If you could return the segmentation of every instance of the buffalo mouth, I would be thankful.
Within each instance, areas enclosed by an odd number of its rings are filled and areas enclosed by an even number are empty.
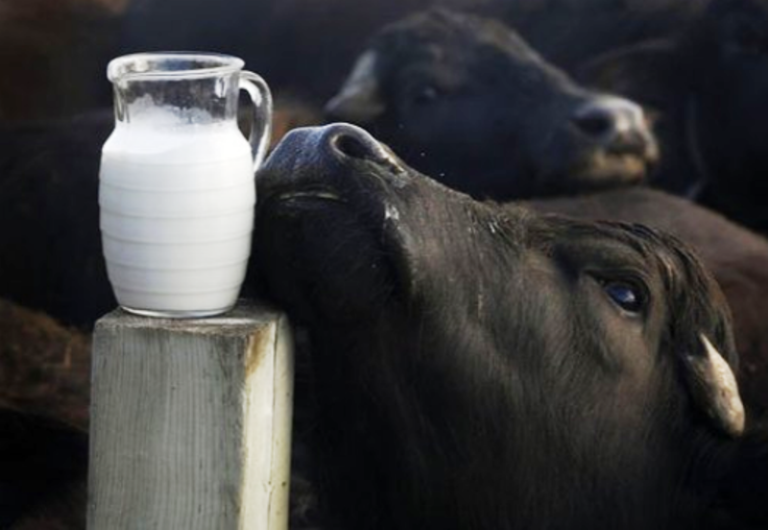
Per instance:
[[[571,171],[574,177],[590,188],[606,188],[638,184],[645,181],[656,162],[656,155],[648,153],[648,155],[640,154],[614,153],[603,150],[597,150],[586,157],[585,162],[577,163]]]
[[[561,160],[559,171],[564,181],[573,185],[564,191],[590,191],[639,184],[649,177],[659,158],[659,147],[646,112],[634,102],[613,96],[591,97],[581,103],[571,115],[560,136],[554,135],[547,149]]]
[[[658,161],[658,153],[655,144],[649,144],[640,152],[618,152],[599,147],[564,149],[558,149],[560,155],[548,157],[552,163],[547,167],[541,167],[533,181],[538,183],[532,195],[547,195],[578,194],[643,184],[649,179]]]
[[[332,190],[316,189],[288,189],[274,194],[271,198],[272,201],[289,205],[305,202],[322,202],[341,203],[345,202],[341,195],[337,192]]]

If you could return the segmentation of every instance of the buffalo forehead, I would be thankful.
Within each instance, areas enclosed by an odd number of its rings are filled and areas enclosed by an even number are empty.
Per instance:
[[[441,17],[436,17],[433,12],[417,15],[391,27],[377,36],[373,46],[384,60],[389,60],[395,68],[404,61],[421,61],[427,63],[439,63],[457,62],[470,64],[490,55],[489,51],[502,54],[508,58],[531,59],[537,57],[535,53],[513,30],[496,21],[463,14],[453,13],[446,14],[444,10],[440,10]]]

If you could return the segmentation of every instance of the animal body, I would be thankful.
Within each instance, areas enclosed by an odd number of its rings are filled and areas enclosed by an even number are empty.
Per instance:
[[[742,512],[725,491],[750,480],[752,507],[765,493],[765,478],[740,476],[741,448],[750,447],[733,369],[737,362],[727,305],[716,283],[682,241],[639,225],[580,221],[535,213],[516,204],[479,203],[419,175],[361,129],[339,123],[324,128],[293,131],[283,140],[260,173],[256,250],[269,293],[309,330],[318,416],[312,432],[318,494],[329,528],[475,529],[520,528],[723,528],[749,528],[764,509]]]

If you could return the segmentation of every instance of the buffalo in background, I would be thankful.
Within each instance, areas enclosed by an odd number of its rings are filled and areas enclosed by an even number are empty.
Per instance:
[[[581,80],[643,103],[651,112],[659,147],[643,145],[645,117],[617,105],[586,104],[582,98],[595,93],[583,90],[529,48],[514,31],[495,21],[447,11],[432,11],[383,28],[362,51],[345,84],[326,107],[329,117],[363,125],[395,148],[410,163],[455,188],[498,199],[558,192],[581,192],[638,182],[627,175],[648,175],[648,184],[693,199],[761,232],[768,229],[764,204],[768,197],[762,176],[768,173],[768,44],[768,4],[763,0],[714,0],[674,36],[641,43],[600,56],[581,68]],[[582,178],[589,173],[587,159],[602,179]],[[585,138],[601,149],[584,149]],[[562,159],[572,163],[557,168]],[[658,159],[659,167],[646,171]]]
[[[442,9],[416,14],[381,31],[363,52],[341,90],[325,107],[329,120],[353,122],[373,132],[413,166],[453,188],[480,197],[503,199],[548,195],[572,194],[641,183],[656,160],[658,148],[641,107],[630,101],[584,89],[530,48],[514,31],[495,20]]]
[[[768,3],[764,0],[715,0],[703,14],[694,20],[682,31],[664,39],[659,39],[616,50],[594,60],[583,68],[582,76],[605,89],[624,94],[655,110],[659,118],[655,128],[662,147],[661,165],[651,184],[691,196],[699,202],[724,213],[731,219],[768,234],[768,96]]]

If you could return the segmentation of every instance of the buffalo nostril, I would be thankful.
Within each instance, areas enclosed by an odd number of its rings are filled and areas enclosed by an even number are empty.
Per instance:
[[[337,133],[331,140],[332,147],[339,153],[344,156],[355,159],[371,159],[376,158],[376,152],[362,139],[355,135],[347,133]]]
[[[355,160],[369,162],[388,167],[392,172],[399,173],[403,171],[399,162],[389,149],[385,147],[366,131],[358,126],[345,123],[337,123],[326,126],[321,129],[322,135],[322,145],[338,159],[344,161]]]
[[[381,158],[383,149],[379,142],[363,129],[355,125],[344,123],[336,123],[325,126],[321,130],[322,136],[321,142],[337,157],[343,159],[369,160],[377,160]]]
[[[614,120],[612,115],[598,109],[574,117],[573,122],[581,132],[588,136],[596,139],[600,139],[610,135],[614,127]]]

